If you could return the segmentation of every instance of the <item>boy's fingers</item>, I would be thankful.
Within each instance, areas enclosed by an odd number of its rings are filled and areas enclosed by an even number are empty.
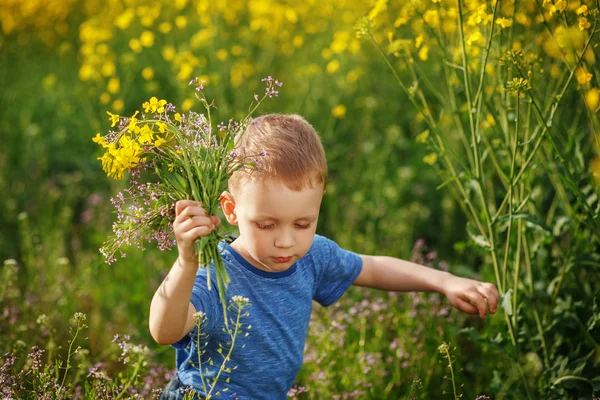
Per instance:
[[[180,200],[176,202],[175,207],[176,216],[180,215],[187,207],[202,207],[201,203],[193,200]]]
[[[179,222],[183,222],[185,219],[189,219],[196,216],[206,216],[207,214],[205,210],[200,206],[188,206],[182,210],[175,218],[179,220]]]
[[[497,305],[499,301],[499,296],[496,289],[494,285],[488,283],[484,283],[478,286],[477,290],[484,298],[487,302],[487,304],[491,313],[496,313]]]
[[[479,312],[480,317],[483,319],[485,316],[487,312],[487,307],[486,303],[484,299],[479,293],[475,292],[473,293],[466,293],[465,296],[469,302],[477,308]]]
[[[210,217],[212,222],[215,226],[215,227],[220,225],[220,221],[221,222],[219,217],[217,216],[212,216]]]
[[[462,299],[458,298],[456,300],[456,307],[467,314],[476,315],[479,313],[477,307],[474,306],[468,302]]]

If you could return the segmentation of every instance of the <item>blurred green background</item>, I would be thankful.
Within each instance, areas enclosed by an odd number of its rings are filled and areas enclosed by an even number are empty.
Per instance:
[[[434,168],[422,161],[429,152],[414,139],[425,129],[422,119],[393,82],[394,77],[373,46],[356,38],[354,27],[358,19],[372,11],[374,3],[348,0],[319,2],[234,1],[64,0],[4,0],[0,8],[0,259],[6,277],[7,265],[18,264],[17,277],[3,282],[2,351],[18,351],[18,340],[48,348],[68,340],[67,319],[77,311],[87,313],[89,362],[103,360],[115,333],[126,333],[153,350],[153,364],[174,367],[173,350],[152,342],[147,326],[149,305],[153,294],[176,257],[174,252],[128,250],[127,257],[107,266],[99,252],[115,218],[109,199],[126,186],[126,182],[109,180],[101,170],[98,146],[90,140],[98,132],[106,134],[110,126],[107,111],[128,116],[152,96],[163,98],[184,110],[202,110],[187,82],[197,76],[207,80],[205,95],[216,100],[218,121],[244,117],[254,94],[263,91],[261,78],[271,75],[283,82],[279,97],[265,102],[258,112],[299,113],[320,133],[328,158],[330,173],[318,230],[352,251],[416,259],[438,268],[442,259],[455,274],[493,281],[493,270],[481,268],[485,261],[467,240],[464,215],[447,188],[437,189],[441,182]],[[449,385],[437,348],[444,340],[457,344],[464,391],[472,398],[491,387],[505,393],[514,381],[509,358],[489,340],[480,347],[457,336],[459,327],[482,331],[481,322],[457,316],[445,320],[444,301],[433,295],[400,297],[352,289],[344,302],[327,310],[317,310],[310,333],[306,364],[298,383],[312,383],[312,399],[320,393],[350,393],[353,386],[363,389],[354,397],[395,398],[409,394],[413,380],[422,377],[428,393],[435,398]],[[485,326],[490,337],[504,328],[500,316]],[[40,330],[39,316],[45,314],[51,321]],[[348,358],[335,354],[345,342]],[[531,375],[539,374],[533,356]]]

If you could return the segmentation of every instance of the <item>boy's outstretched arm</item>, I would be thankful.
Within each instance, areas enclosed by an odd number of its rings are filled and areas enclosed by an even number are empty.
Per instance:
[[[490,313],[495,314],[499,300],[499,293],[493,284],[456,276],[450,273],[434,269],[397,258],[382,256],[359,255],[363,262],[363,269],[353,284],[357,286],[367,287],[389,291],[418,292],[438,292],[444,294],[453,306],[466,313],[475,315],[479,314],[482,319],[486,317],[488,305]]]

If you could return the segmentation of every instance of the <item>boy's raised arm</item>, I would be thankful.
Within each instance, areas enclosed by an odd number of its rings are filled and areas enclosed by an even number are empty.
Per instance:
[[[354,285],[390,291],[417,292],[438,292],[444,294],[454,307],[469,314],[479,314],[482,319],[487,313],[488,305],[490,313],[495,313],[499,299],[497,288],[492,284],[459,277],[447,272],[437,270],[397,258],[381,256],[360,255],[363,262],[363,269],[355,281]]]
[[[176,215],[173,227],[176,238],[179,255],[169,273],[165,278],[153,297],[150,308],[149,326],[152,337],[160,344],[171,344],[178,341],[193,328],[194,324],[193,314],[197,311],[191,303],[190,299],[195,280],[198,267],[198,263],[195,255],[194,242],[197,238],[208,234],[219,225],[220,221],[217,216],[208,216],[200,203],[189,200],[177,201],[176,208]]]

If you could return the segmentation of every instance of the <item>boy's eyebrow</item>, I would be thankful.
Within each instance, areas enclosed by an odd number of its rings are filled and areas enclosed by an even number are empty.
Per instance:
[[[315,220],[316,220],[317,216],[315,215],[307,215],[294,219],[297,220],[306,220],[311,222]],[[276,221],[278,221],[278,219],[271,216],[265,215],[258,215],[253,218],[254,219],[266,219]]]

